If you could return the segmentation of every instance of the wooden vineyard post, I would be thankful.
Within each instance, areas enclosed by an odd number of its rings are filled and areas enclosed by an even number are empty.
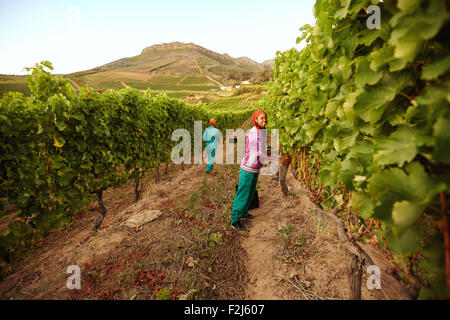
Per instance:
[[[351,256],[350,270],[351,270],[349,277],[350,289],[350,300],[361,300],[361,292],[362,270],[362,263],[358,257],[359,256],[353,255],[355,254],[350,254]]]
[[[291,168],[292,172],[295,178],[295,179],[300,180],[299,177],[299,160],[298,147],[296,147],[294,152],[293,153],[291,163],[292,161]],[[294,158],[295,160],[295,166],[293,165],[294,163]]]
[[[106,215],[107,211],[104,205],[103,200],[103,189],[100,189],[95,192],[99,206],[99,216],[97,219],[93,228],[93,231],[97,231],[100,226],[101,226],[104,219]]]
[[[445,254],[446,276],[447,291],[447,295],[450,299],[450,241],[449,236],[450,238],[450,233],[448,221],[448,211],[447,200],[445,195],[442,191],[440,194],[441,206],[443,217],[444,240]]]
[[[139,200],[143,185],[143,180],[145,172],[146,171],[143,171],[139,173],[139,175],[138,179],[135,183],[135,197],[134,201],[135,203],[139,201]]]
[[[155,182],[158,183],[160,182],[160,176],[159,167],[158,165],[155,169],[154,167],[154,174]]]

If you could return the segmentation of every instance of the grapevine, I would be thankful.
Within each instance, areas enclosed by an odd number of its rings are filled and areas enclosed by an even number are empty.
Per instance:
[[[267,110],[271,128],[280,128],[280,146],[293,157],[293,172],[303,184],[312,200],[327,209],[348,207],[347,215],[341,211],[341,218],[346,221],[347,230],[355,240],[373,242],[388,253],[395,268],[402,270],[405,282],[418,298],[446,298],[450,291],[450,263],[448,243],[444,249],[444,238],[448,239],[447,209],[450,186],[450,137],[449,133],[450,123],[450,46],[448,40],[450,10],[448,2],[442,0],[418,1],[344,1],[317,0],[314,7],[316,22],[314,26],[307,25],[301,28],[302,34],[296,42],[306,41],[306,47],[300,51],[293,49],[277,53],[273,82],[268,85],[268,95],[262,99],[263,108]],[[381,28],[372,30],[367,27],[367,7],[373,4],[379,6],[381,13]]]

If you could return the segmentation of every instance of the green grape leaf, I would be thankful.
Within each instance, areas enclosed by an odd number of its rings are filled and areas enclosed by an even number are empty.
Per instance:
[[[374,204],[372,200],[366,195],[357,192],[353,192],[352,195],[350,204],[353,209],[359,211],[359,212],[364,219],[367,219],[371,217],[373,213],[374,208]]]
[[[357,159],[347,159],[342,162],[342,166],[340,174],[340,179],[344,184],[346,188],[346,189],[351,190],[353,189],[352,182],[353,178],[364,169],[362,167],[361,165]]]
[[[369,60],[365,57],[364,56],[356,59],[356,72],[355,83],[357,87],[363,87],[367,85],[367,84],[371,85],[375,85],[382,77],[382,72],[378,72],[374,71],[370,68],[370,64]]]
[[[421,79],[428,80],[432,80],[437,78],[447,72],[450,68],[450,55],[447,56],[424,67],[422,71]]]
[[[354,107],[356,115],[363,120],[372,124],[376,123],[381,117],[385,109],[388,102],[392,101],[395,97],[395,93],[392,89],[379,86],[377,87],[369,88],[357,97]]]
[[[413,203],[406,201],[395,202],[392,211],[392,218],[395,224],[398,228],[403,230],[413,224],[422,213],[426,206],[422,204]]]
[[[419,6],[422,1],[420,0],[398,0],[398,4],[397,4],[399,9],[407,13],[413,12]]]
[[[403,255],[414,253],[420,246],[420,232],[416,226],[413,226],[409,228],[398,234],[395,229],[386,233],[386,238],[389,245],[395,253]]]
[[[438,193],[443,191],[446,189],[446,185],[434,177],[428,176],[422,165],[417,162],[412,162],[405,167],[406,172],[398,168],[392,168],[378,172],[369,178],[369,183],[368,187],[370,194],[376,197],[384,193],[391,193],[398,201],[405,200],[414,203],[426,203],[432,200]]]
[[[433,127],[433,136],[435,140],[435,148],[433,154],[433,158],[442,163],[450,164],[450,119],[441,118],[436,121]]]
[[[375,71],[376,71],[382,66],[388,63],[394,59],[394,47],[385,44],[381,49],[375,50],[371,52],[369,57],[370,65],[371,69]]]
[[[401,168],[405,162],[409,162],[413,160],[417,153],[417,149],[415,141],[416,133],[414,129],[407,127],[400,127],[388,137],[379,137],[375,139],[374,154],[374,160],[379,166],[383,166],[393,164],[398,164]]]

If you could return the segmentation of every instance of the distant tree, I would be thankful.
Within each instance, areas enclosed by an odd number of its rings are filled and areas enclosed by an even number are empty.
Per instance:
[[[273,80],[273,70],[269,68],[264,68],[266,69],[258,73],[253,77],[252,78],[252,82],[256,83],[260,83],[269,81]]]

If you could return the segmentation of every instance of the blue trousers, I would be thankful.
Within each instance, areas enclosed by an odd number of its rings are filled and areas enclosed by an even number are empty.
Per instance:
[[[208,157],[208,164],[206,170],[206,172],[210,172],[213,168],[214,161],[216,153],[216,149],[210,144],[206,144],[206,150]]]

